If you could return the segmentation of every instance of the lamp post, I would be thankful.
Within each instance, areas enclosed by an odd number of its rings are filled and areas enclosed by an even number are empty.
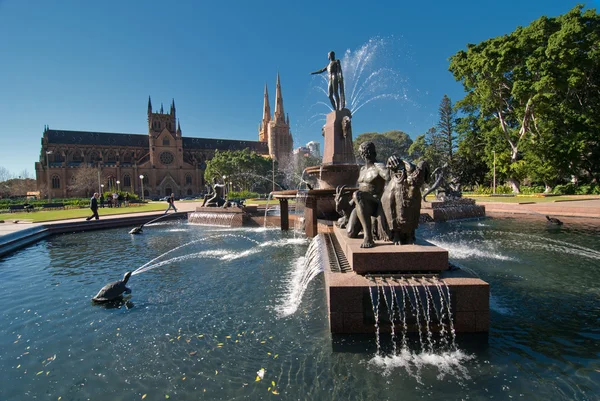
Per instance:
[[[117,192],[120,192],[120,182],[118,179],[116,182],[118,190]]]
[[[227,195],[227,176],[225,175],[223,175],[224,188],[224,192],[223,196],[226,197]]]
[[[144,198],[144,194],[143,183],[144,175],[140,175],[139,177],[141,181],[141,191],[142,201],[146,200]]]
[[[493,154],[494,158],[493,163],[493,194],[496,194],[496,153],[494,149]]]
[[[45,152],[46,154],[47,174],[47,181],[48,199],[48,203],[50,203],[51,199],[51,185],[50,181],[49,164],[49,155],[53,153],[54,152],[50,150]]]
[[[272,183],[273,181],[272,188],[272,192],[276,191],[275,190],[275,168],[274,161],[275,163],[274,156],[272,156]]]

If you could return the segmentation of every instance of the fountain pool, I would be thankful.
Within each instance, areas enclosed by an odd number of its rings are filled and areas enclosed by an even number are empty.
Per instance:
[[[173,222],[157,223],[142,236],[131,236],[123,229],[55,236],[0,259],[0,302],[4,308],[0,322],[0,400],[48,399],[183,400],[289,399],[294,400],[455,399],[591,400],[600,397],[600,279],[600,227],[580,225],[549,230],[544,221],[486,220],[423,225],[416,234],[450,251],[450,260],[479,275],[491,287],[491,326],[487,343],[474,343],[465,338],[458,345],[460,353],[421,354],[417,348],[393,356],[384,345],[377,356],[374,337],[330,337],[322,274],[308,282],[303,295],[298,286],[309,241],[275,229],[228,229]],[[108,281],[119,279],[125,271],[146,265],[143,271],[128,282],[133,291],[125,304],[111,308],[93,305],[89,299]],[[161,257],[157,257],[184,243],[191,243]],[[262,368],[265,376],[256,381]]]

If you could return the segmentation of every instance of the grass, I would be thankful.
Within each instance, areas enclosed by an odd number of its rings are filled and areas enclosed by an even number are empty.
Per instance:
[[[0,220],[17,220],[30,221],[34,223],[41,222],[70,219],[83,218],[90,216],[91,212],[89,208],[83,208],[79,209],[75,209],[57,210],[15,213],[0,213]],[[99,214],[101,218],[104,215],[126,214],[135,213],[157,211],[165,211],[165,204],[161,203],[151,203],[138,206],[134,206],[115,208],[99,208]]]
[[[469,194],[464,196],[466,197],[474,199],[480,202],[489,202],[512,203],[546,203],[560,201],[587,200],[598,199],[598,196],[570,196],[566,195],[546,197],[536,196],[528,196],[500,197],[492,197],[488,195],[473,195]]]

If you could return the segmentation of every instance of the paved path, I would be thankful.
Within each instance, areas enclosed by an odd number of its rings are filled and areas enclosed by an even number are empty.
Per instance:
[[[493,202],[486,202],[477,200],[477,204],[486,206],[486,214],[500,213],[505,214],[524,214],[560,216],[591,218],[596,218],[600,219],[600,197],[599,199],[587,200],[566,201],[535,203],[528,204]]]
[[[57,224],[62,224],[70,222],[78,222],[85,221],[85,218],[76,218],[74,219],[60,220],[36,223],[20,222],[16,224],[9,220],[5,221],[5,223],[0,223],[0,237],[4,235],[15,233],[22,230],[43,225],[47,226]],[[100,220],[122,219],[128,217],[134,218],[140,216],[159,216],[165,212],[157,211],[133,213],[107,215],[103,216],[102,214],[103,208],[99,209]],[[202,204],[199,202],[176,202],[175,205],[177,208],[178,212],[190,212],[195,211],[196,207]],[[165,201],[165,211],[168,206]],[[124,212],[127,209],[123,208]]]

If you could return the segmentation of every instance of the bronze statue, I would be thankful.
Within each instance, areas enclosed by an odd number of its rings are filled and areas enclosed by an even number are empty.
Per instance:
[[[342,110],[345,106],[345,98],[343,76],[340,60],[335,59],[335,51],[329,51],[328,56],[330,61],[328,65],[322,69],[311,73],[312,74],[320,74],[326,71],[328,72],[329,79],[328,84],[328,96],[334,110]]]
[[[335,197],[336,209],[342,216],[336,224],[342,228],[346,227],[347,233],[350,238],[357,238],[362,230],[364,238],[361,248],[369,248],[375,245],[374,240],[393,241],[395,245],[406,244],[411,244],[415,242],[415,231],[419,222],[421,202],[421,187],[429,176],[429,166],[424,160],[416,166],[408,161],[404,161],[394,155],[388,158],[386,165],[377,162],[375,145],[371,142],[363,142],[359,148],[359,154],[365,161],[365,165],[361,168],[358,180],[359,189],[352,194],[352,200],[349,200],[349,192],[342,186],[337,188]]]
[[[379,218],[384,216],[381,207],[381,200],[386,184],[389,179],[389,173],[387,168],[376,161],[376,152],[375,145],[371,142],[363,142],[359,148],[359,155],[365,160],[365,164],[360,171],[358,181],[358,190],[354,192],[352,198],[355,208],[352,212],[348,221],[347,230],[349,238],[357,238],[362,228],[364,241],[361,245],[362,248],[372,248],[375,244],[373,239],[384,239],[387,230],[385,226],[386,222],[385,218]],[[393,164],[397,163],[398,158],[392,155],[390,163]]]
[[[421,203],[421,187],[428,178],[429,174],[429,168],[427,162],[423,161],[416,166],[408,161],[388,160],[388,168],[392,171],[391,178],[385,189],[381,202],[383,211],[385,215],[391,238],[394,244],[398,245],[415,243],[415,231],[419,223]]]
[[[217,184],[217,177],[213,178],[212,192],[205,195],[203,203],[200,207],[220,207],[225,204],[224,193],[224,184]]]
[[[335,209],[337,213],[341,215],[335,224],[341,228],[346,228],[350,217],[352,212],[354,208],[354,203],[352,200],[352,192],[345,189],[347,185],[337,186],[334,199],[335,203]]]
[[[462,197],[462,192],[460,188],[460,183],[456,181],[453,177],[449,177],[448,169],[449,167],[448,163],[444,163],[441,167],[438,167],[430,174],[435,177],[435,181],[431,187],[426,189],[422,197],[423,201],[427,203],[426,196],[436,190],[436,199],[441,201],[457,199]]]

